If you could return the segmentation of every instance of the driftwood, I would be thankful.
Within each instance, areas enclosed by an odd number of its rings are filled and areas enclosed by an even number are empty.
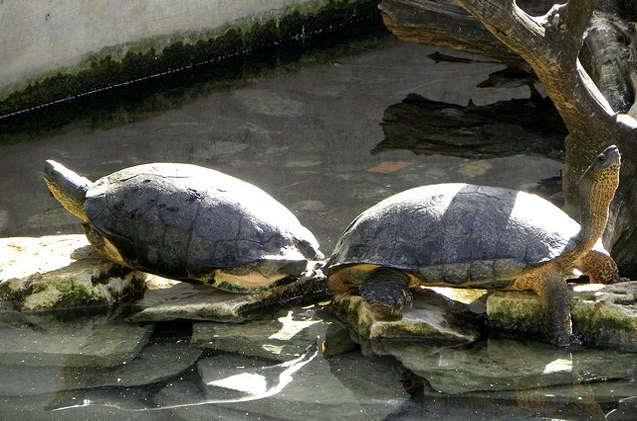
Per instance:
[[[563,173],[563,186],[565,210],[577,218],[579,178],[593,157],[610,144],[618,144],[623,155],[623,165],[619,189],[611,207],[611,215],[603,241],[619,264],[622,275],[637,279],[637,178],[635,173],[637,160],[637,121],[631,116],[637,116],[637,107],[633,107],[635,87],[637,83],[637,37],[634,30],[635,2],[616,0],[570,0],[567,4],[550,6],[535,1],[532,8],[520,3],[524,10],[511,0],[382,0],[381,7],[385,23],[392,32],[405,41],[453,48],[494,58],[513,66],[532,71],[543,84],[569,131],[566,137]]]

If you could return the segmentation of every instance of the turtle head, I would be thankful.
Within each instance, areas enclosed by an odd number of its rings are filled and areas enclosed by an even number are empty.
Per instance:
[[[581,207],[580,222],[583,229],[592,229],[592,232],[599,232],[598,237],[603,233],[608,219],[608,211],[609,207],[619,183],[619,173],[621,165],[621,161],[619,149],[614,145],[608,147],[596,157],[580,179],[580,209]]]
[[[580,181],[580,192],[584,193],[584,197],[602,194],[606,196],[610,196],[611,201],[619,184],[619,173],[621,165],[621,160],[619,150],[617,146],[611,145],[598,155],[595,158],[583,175]]]
[[[55,161],[47,160],[44,167],[44,180],[47,186],[53,195],[67,210],[85,221],[89,221],[83,209],[86,193],[92,182],[70,170]]]

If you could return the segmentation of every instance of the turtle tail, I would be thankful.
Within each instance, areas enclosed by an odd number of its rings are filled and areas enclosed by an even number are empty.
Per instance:
[[[88,188],[92,185],[91,181],[66,168],[62,165],[52,160],[46,160],[44,168],[44,179],[49,189],[53,195],[67,210],[87,222],[88,218],[84,210],[84,202]]]

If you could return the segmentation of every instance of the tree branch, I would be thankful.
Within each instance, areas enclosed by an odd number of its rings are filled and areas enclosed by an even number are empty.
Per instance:
[[[588,28],[597,2],[593,0],[571,0],[565,5],[557,5],[541,16],[533,17],[519,8],[513,0],[456,0],[461,6],[478,19],[493,36],[526,61],[543,84],[569,130],[565,143],[565,162],[563,172],[563,189],[567,212],[574,213],[579,199],[579,178],[594,156],[610,144],[617,143],[625,156],[618,193],[611,207],[611,217],[603,240],[607,247],[617,243],[619,249],[614,255],[627,273],[637,276],[637,257],[634,253],[637,243],[637,139],[637,122],[629,115],[616,112],[626,110],[628,104],[633,102],[633,92],[622,92],[620,96],[615,95],[609,87],[625,91],[637,89],[637,66],[634,61],[624,67],[611,63],[615,59],[622,61],[622,49],[626,43],[622,38],[621,31],[605,32],[603,37]],[[404,21],[413,22],[424,8],[423,15],[430,15],[430,9],[447,7],[451,0],[383,0],[381,8],[388,17],[396,7],[409,8],[409,13],[392,15],[391,31],[409,33],[409,40],[436,45],[453,46],[445,44],[443,33],[427,38],[429,28],[421,22],[405,28]],[[600,13],[607,13],[616,30],[622,28],[616,23],[635,15],[634,1],[630,12],[626,12],[626,2],[619,0],[600,0]],[[580,57],[590,59],[586,66],[612,102],[607,100],[580,62]],[[484,35],[476,35],[478,31],[472,22],[472,40],[487,39]],[[474,45],[461,50],[472,52],[481,47]],[[457,38],[461,28],[450,32]],[[607,40],[616,37],[612,48]],[[586,48],[582,48],[586,34],[588,38]],[[490,42],[484,49],[490,49],[494,43]],[[487,51],[486,56],[496,56]],[[454,40],[455,45],[464,44]]]
[[[408,0],[382,1],[380,6],[385,25],[399,38],[404,41],[424,45],[433,45],[460,50],[466,52],[493,58],[509,65],[519,68],[528,72],[532,72],[531,68],[519,55],[514,53],[489,33],[479,21],[451,0],[422,0],[418,1]]]

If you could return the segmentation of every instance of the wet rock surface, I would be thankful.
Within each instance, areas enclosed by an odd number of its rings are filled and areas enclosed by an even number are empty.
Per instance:
[[[209,402],[226,409],[230,413],[247,414],[251,417],[270,418],[286,420],[296,420],[300,418],[319,419],[351,419],[356,420],[383,419],[396,410],[409,397],[398,379],[398,366],[390,359],[369,359],[353,353],[326,358],[316,355],[316,348],[310,347],[305,355],[291,363],[274,365],[263,364],[252,358],[233,356],[222,356],[201,360],[197,366],[205,386],[204,398]],[[176,412],[185,419],[200,419],[212,413],[211,407],[194,407]],[[192,386],[182,386],[181,393],[192,391]],[[171,398],[184,399],[176,396],[173,389]],[[168,391],[163,391],[163,397],[169,397]],[[359,372],[362,363],[366,369]],[[284,384],[289,380],[291,384]]]
[[[232,294],[210,287],[168,280],[154,276],[149,276],[149,287],[142,300],[133,304],[134,312],[128,319],[132,322],[145,322],[166,321],[182,319],[219,321],[226,322],[241,322],[256,318],[263,314],[292,305],[317,302],[329,298],[325,278],[320,270],[311,265],[309,270],[294,282],[271,290],[252,294]]]
[[[287,309],[275,312],[269,318],[256,320],[244,324],[194,323],[193,328],[192,344],[198,347],[242,355],[249,357],[257,357],[282,362],[296,358],[305,352],[308,345],[313,343],[324,344],[329,344],[329,353],[337,353],[349,351],[356,347],[354,343],[349,340],[345,326],[320,307],[313,306],[308,308]],[[324,351],[327,352],[328,345],[323,345]]]
[[[565,408],[577,415],[591,406],[582,405],[582,398],[601,406],[603,414],[617,408],[617,417],[630,411],[630,402],[617,406],[618,400],[633,396],[637,370],[634,354],[617,351],[588,349],[562,350],[537,342],[495,339],[466,343],[381,340],[382,355],[365,355],[352,343],[346,328],[323,305],[307,307],[290,307],[242,324],[195,321],[163,322],[139,325],[131,324],[117,315],[99,315],[61,319],[17,313],[3,313],[2,333],[7,342],[0,361],[0,374],[5,379],[0,386],[0,400],[13,408],[26,396],[33,396],[23,413],[30,413],[29,404],[63,411],[64,415],[104,414],[106,410],[135,414],[136,419],[154,419],[149,416],[195,420],[221,417],[232,419],[246,416],[270,419],[386,419],[425,416],[473,414],[524,414],[529,410],[523,405],[542,405],[537,413],[548,417],[566,413]],[[53,337],[74,337],[77,342],[60,344]]]
[[[572,315],[574,332],[586,345],[633,351],[637,351],[637,282],[624,282],[610,285],[583,285],[574,287]],[[496,292],[487,299],[487,313],[491,330],[503,331],[518,337],[544,335],[542,328],[545,319],[538,298],[531,293],[514,293]]]
[[[462,303],[448,299],[429,290],[423,290],[415,295],[411,305],[407,308],[403,309],[402,318],[395,320],[380,320],[375,318],[370,306],[357,295],[341,294],[335,296],[331,305],[331,311],[348,325],[360,340],[419,340],[433,342],[470,343],[475,341],[481,336],[481,327],[484,323],[482,315],[471,310],[469,306]]]
[[[404,366],[425,379],[434,390],[447,394],[460,394],[470,392],[515,391],[537,389],[576,383],[584,384],[605,381],[630,380],[634,378],[637,363],[633,355],[607,350],[588,350],[580,352],[559,349],[536,342],[492,339],[466,348],[442,347],[438,349],[422,346],[402,346],[394,344],[384,348],[401,361]]]
[[[100,257],[89,244],[84,235],[64,235],[60,236],[0,238],[0,300],[4,301],[4,308],[10,307],[22,311],[41,311],[93,307],[109,307],[141,296],[145,287],[145,274],[121,267]]]
[[[341,294],[334,297],[331,307],[332,312],[347,324],[360,344],[370,345],[381,353],[383,348],[374,342],[381,340],[392,339],[425,341],[429,343],[446,342],[465,344],[473,342],[486,335],[514,337],[548,342],[546,329],[546,317],[537,295],[529,292],[495,291],[443,288],[437,291],[422,289],[429,292],[415,294],[411,306],[403,310],[403,318],[395,320],[380,320],[375,318],[369,306],[357,295]],[[637,351],[637,282],[624,282],[610,285],[573,285],[573,303],[572,314],[574,335],[586,346],[631,351]]]

